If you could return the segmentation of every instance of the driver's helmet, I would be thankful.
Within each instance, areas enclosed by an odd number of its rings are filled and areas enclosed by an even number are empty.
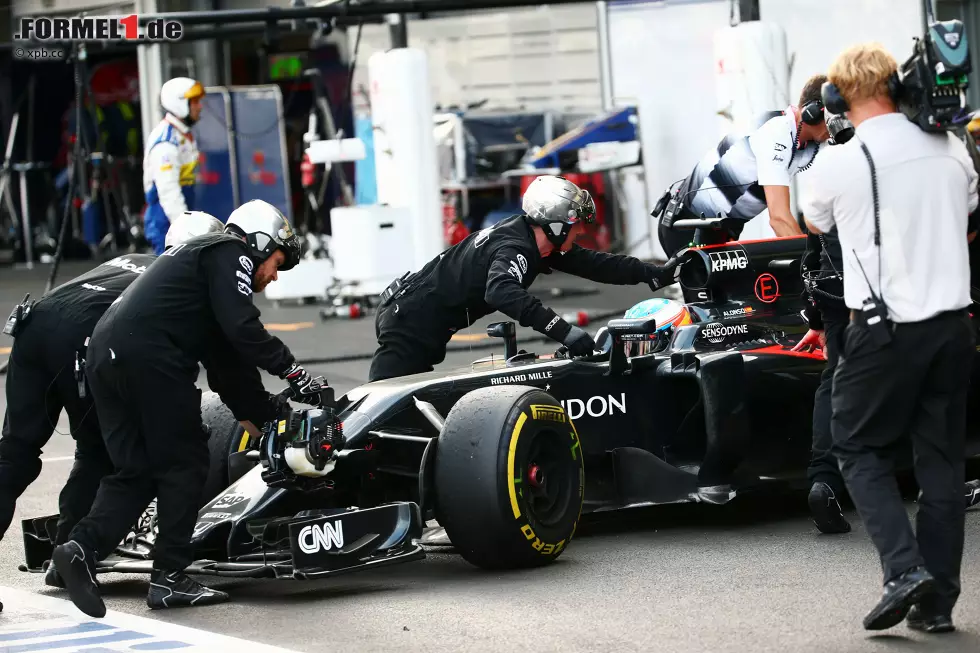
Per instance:
[[[225,225],[215,217],[205,212],[197,211],[185,211],[172,222],[165,236],[165,250],[183,243],[195,237],[210,233],[220,233],[224,231]]]
[[[244,240],[249,247],[252,259],[259,265],[271,256],[276,249],[282,250],[286,256],[285,261],[279,268],[280,271],[286,271],[296,266],[300,261],[302,250],[301,243],[285,216],[274,206],[262,200],[253,200],[244,204],[230,214],[226,224],[226,232],[235,234]]]
[[[648,341],[625,343],[627,355],[633,357],[663,351],[669,344],[673,330],[677,327],[687,325],[692,323],[690,314],[685,306],[680,302],[664,298],[652,298],[632,306],[624,315],[624,319],[631,319],[655,317],[658,328]]]
[[[523,194],[522,209],[531,223],[542,227],[547,237],[556,248],[560,248],[574,225],[581,221],[590,224],[595,222],[596,210],[594,202],[589,193],[563,177],[544,175],[534,179]]]

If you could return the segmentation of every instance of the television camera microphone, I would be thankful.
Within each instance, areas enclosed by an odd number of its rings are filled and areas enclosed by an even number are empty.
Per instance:
[[[928,29],[924,37],[916,40],[913,54],[899,69],[901,76],[901,86],[899,108],[909,119],[925,131],[938,132],[957,129],[970,119],[966,99],[966,92],[969,86],[969,74],[972,70],[969,45],[964,25],[960,20],[935,21],[930,2],[927,6]]]

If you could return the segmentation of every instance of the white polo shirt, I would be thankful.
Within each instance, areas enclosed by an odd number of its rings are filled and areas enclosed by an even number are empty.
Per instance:
[[[857,310],[870,295],[869,286],[884,300],[891,320],[902,323],[923,321],[945,311],[964,308],[970,304],[970,274],[967,235],[967,216],[978,207],[977,175],[963,143],[952,133],[929,134],[919,129],[901,113],[891,113],[864,121],[848,143],[829,148],[821,154],[822,164],[814,167],[802,192],[801,206],[808,221],[823,233],[837,225],[843,252],[845,301],[848,307]],[[879,250],[874,243],[874,217],[870,167],[860,145],[864,141],[875,163],[879,197],[881,241],[879,278]]]

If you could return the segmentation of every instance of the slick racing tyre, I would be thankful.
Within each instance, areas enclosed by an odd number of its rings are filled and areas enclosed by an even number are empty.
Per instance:
[[[229,456],[244,448],[248,441],[247,433],[232,413],[222,402],[219,396],[213,392],[203,392],[201,410],[203,423],[210,431],[208,444],[210,461],[208,474],[201,501],[201,507],[220,494],[236,480],[230,477]]]
[[[575,531],[581,513],[584,491],[584,466],[577,431],[558,401],[542,390],[524,386],[497,386],[479,389],[463,396],[450,411],[438,441],[435,465],[437,517],[456,549],[472,564],[489,569],[528,568],[553,562],[567,547]]]

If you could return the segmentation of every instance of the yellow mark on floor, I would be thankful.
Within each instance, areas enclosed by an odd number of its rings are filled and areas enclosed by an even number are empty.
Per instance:
[[[452,336],[451,340],[468,342],[486,340],[490,337],[484,334],[461,334],[457,333]]]
[[[302,322],[298,323],[272,323],[264,325],[268,331],[286,331],[290,332],[310,328],[314,326],[314,322]]]

